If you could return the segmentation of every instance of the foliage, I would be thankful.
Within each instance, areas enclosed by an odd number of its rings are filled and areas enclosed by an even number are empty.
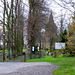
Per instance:
[[[66,49],[67,49],[69,54],[71,55],[69,56],[74,56],[75,54],[75,17],[73,17],[73,20],[72,25],[69,25],[68,30],[69,32],[67,36],[68,37],[68,41],[66,42],[67,46]]]
[[[45,56],[45,58],[36,59],[32,59],[25,61],[28,62],[48,62],[59,65],[61,67],[58,69],[53,71],[53,75],[75,75],[75,57],[65,57],[53,58],[50,56]]]
[[[67,34],[67,30],[65,29],[61,36],[63,36],[61,38],[61,42],[66,42],[67,40],[66,36]]]

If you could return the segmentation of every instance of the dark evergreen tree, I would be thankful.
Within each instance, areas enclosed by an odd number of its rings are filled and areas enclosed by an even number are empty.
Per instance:
[[[66,39],[67,32],[66,28],[63,33],[62,31],[61,37],[62,35],[61,40],[61,42],[67,42],[67,37]]]

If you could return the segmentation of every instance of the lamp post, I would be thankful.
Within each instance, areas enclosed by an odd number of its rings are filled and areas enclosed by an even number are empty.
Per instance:
[[[3,34],[3,63],[5,59],[5,34]]]

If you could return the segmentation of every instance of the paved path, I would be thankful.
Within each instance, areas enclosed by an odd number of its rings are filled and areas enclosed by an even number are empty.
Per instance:
[[[5,63],[0,62],[0,75],[52,75],[52,71],[55,69],[58,69],[59,66],[50,64],[51,63],[41,62],[30,63],[16,62],[3,62]]]

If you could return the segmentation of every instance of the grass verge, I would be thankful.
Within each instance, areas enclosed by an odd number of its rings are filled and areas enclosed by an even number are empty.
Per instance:
[[[1,53],[3,50],[0,50]],[[4,51],[7,52],[7,50]]]
[[[51,56],[45,56],[45,58],[36,59],[32,59],[25,61],[28,62],[49,62],[53,64],[59,65],[61,67],[58,69],[53,71],[53,75],[75,75],[75,57],[64,57],[54,58]]]

